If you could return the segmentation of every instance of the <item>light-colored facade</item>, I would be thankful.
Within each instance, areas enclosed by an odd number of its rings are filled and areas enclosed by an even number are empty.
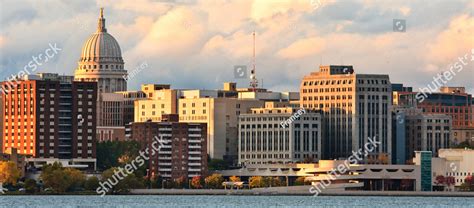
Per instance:
[[[125,100],[121,94],[113,93],[101,93],[99,100],[100,104],[100,108],[98,111],[98,126],[111,126],[109,127],[116,126],[114,127],[120,126],[124,126],[124,120],[123,122],[124,114],[124,106]]]
[[[435,184],[436,176],[440,175],[445,177],[454,177],[455,186],[459,186],[465,182],[466,177],[474,175],[474,150],[466,149],[440,149],[437,157],[432,159],[433,177],[433,184]]]
[[[217,92],[216,90],[213,96],[215,97],[210,97],[211,93],[203,91],[188,92],[184,91],[178,102],[178,110],[180,122],[199,123],[207,123],[208,132],[208,153],[212,159],[225,159],[231,161],[236,161],[238,153],[238,116],[242,113],[247,113],[252,108],[264,106],[264,102],[258,100],[217,97]]]
[[[102,7],[98,21],[98,26],[96,32],[90,36],[83,46],[80,60],[79,60],[77,68],[75,72],[75,80],[80,81],[87,81],[98,82],[98,93],[107,93],[119,91],[127,91],[127,83],[125,77],[127,76],[127,72],[124,68],[124,60],[123,62],[120,46],[114,37],[108,33],[105,24],[105,19],[103,15],[103,11]]]
[[[292,163],[299,162],[316,162],[320,159],[322,150],[321,141],[321,117],[319,112],[307,112],[307,110],[290,107],[275,107],[267,105],[265,108],[252,108],[250,113],[239,115],[239,164],[243,165],[250,164]]]
[[[149,121],[158,122],[162,120],[162,116],[166,114],[177,114],[177,98],[178,90],[170,89],[160,89],[158,90],[148,91],[143,91],[147,95],[147,99],[136,100],[134,104],[135,117],[134,122],[144,122]],[[141,89],[145,88],[143,85]]]
[[[367,143],[369,137],[382,142],[368,157],[378,157],[378,155],[388,155],[388,161],[391,161],[392,136],[391,129],[391,102],[392,92],[390,80],[388,75],[355,74],[352,66],[320,66],[320,71],[311,73],[303,78],[300,88],[300,107],[307,109],[313,109],[322,111],[323,154],[322,159],[331,159],[346,158],[352,154],[352,151],[357,151]]]

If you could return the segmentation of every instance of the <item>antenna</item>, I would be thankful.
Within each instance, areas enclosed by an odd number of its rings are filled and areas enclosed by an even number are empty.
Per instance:
[[[250,87],[252,87],[252,89],[255,93],[257,86],[258,88],[258,81],[256,77],[256,51],[255,47],[256,43],[255,36],[255,30],[253,33],[253,68],[252,68],[250,77],[251,79],[250,83]]]

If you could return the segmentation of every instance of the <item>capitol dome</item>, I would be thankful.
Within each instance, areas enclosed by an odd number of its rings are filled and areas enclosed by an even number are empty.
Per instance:
[[[126,91],[127,87],[127,72],[124,68],[124,62],[122,56],[121,49],[116,39],[108,33],[105,24],[105,19],[103,15],[103,8],[101,8],[96,32],[91,35],[83,45],[81,56],[78,63],[78,67],[75,72],[75,81],[89,81],[98,82],[98,86],[99,92],[107,92]]]
[[[102,31],[98,31],[91,35],[84,45],[82,49],[81,57],[80,61],[116,61],[123,62],[120,46],[113,36],[106,32]]]

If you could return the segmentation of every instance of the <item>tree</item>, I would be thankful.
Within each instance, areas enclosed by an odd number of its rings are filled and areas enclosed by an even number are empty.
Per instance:
[[[26,190],[26,192],[32,194],[36,192],[37,190],[37,184],[35,180],[33,179],[27,179],[25,180],[25,184],[24,186]]]
[[[294,184],[297,185],[305,185],[305,178],[307,177],[301,176],[296,179]]]
[[[263,177],[259,176],[254,176],[249,179],[249,185],[251,188],[260,187],[264,187],[265,185],[265,181],[264,183]]]
[[[99,186],[99,179],[95,176],[93,176],[89,178],[85,181],[84,186],[84,188],[89,191],[95,191]]]
[[[229,168],[229,164],[225,161],[220,159],[211,159],[208,163],[208,170],[210,171],[221,170],[225,170]]]
[[[241,182],[241,179],[239,177],[235,176],[231,176],[230,178],[229,176],[229,180],[232,182]]]
[[[76,169],[72,168],[63,168],[61,164],[57,162],[53,164],[47,164],[43,166],[43,170],[40,176],[43,182],[45,187],[52,188],[55,192],[62,193],[68,191],[75,191],[79,190],[83,187],[85,180],[85,175],[80,171]]]
[[[474,191],[474,180],[472,176],[472,175],[465,177],[464,183],[462,183],[460,189],[463,191]]]
[[[96,151],[97,153],[97,165],[98,169],[102,170],[106,170],[115,167],[119,166],[122,164],[127,164],[138,156],[139,152],[143,147],[136,141],[107,141],[105,142],[97,143]]]
[[[75,191],[79,190],[83,187],[86,180],[86,178],[84,174],[80,171],[76,169],[72,168],[66,168],[65,167],[64,172],[68,177],[69,186],[67,190],[68,191]]]
[[[435,184],[438,185],[444,185],[446,181],[444,176],[440,175],[439,175],[437,176],[436,176],[435,180]]]
[[[180,177],[174,180],[176,187],[177,188],[184,188],[185,185],[187,181],[187,177],[183,176]]]
[[[15,185],[17,181],[20,177],[20,172],[17,167],[15,163],[10,161],[0,161],[0,183],[11,184]]]
[[[222,187],[222,183],[224,180],[224,179],[221,174],[212,174],[212,175],[205,178],[205,183],[208,188],[220,188]]]
[[[118,172],[118,168],[112,168],[108,169],[102,173],[102,180],[105,184],[105,182],[109,183],[112,187],[111,189],[105,190],[103,191],[106,191],[110,193],[128,193],[131,189],[144,188],[145,184],[143,178],[138,177],[133,173],[127,175],[123,175]],[[116,182],[116,184],[115,185],[110,182]]]
[[[195,176],[192,178],[191,185],[192,187],[196,189],[198,189],[202,188],[202,177],[200,176]]]

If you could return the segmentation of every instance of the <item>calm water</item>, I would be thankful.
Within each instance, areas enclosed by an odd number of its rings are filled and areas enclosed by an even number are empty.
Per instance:
[[[254,208],[259,207],[385,207],[394,207],[398,208],[405,207],[474,207],[474,197],[465,198],[429,197],[368,197],[324,196],[315,197],[309,196],[177,196],[106,196],[102,198],[97,196],[0,196],[0,208],[14,208],[18,207],[31,208],[53,207],[58,208],[88,208],[92,207],[109,208],[137,208],[160,207],[250,207]]]

